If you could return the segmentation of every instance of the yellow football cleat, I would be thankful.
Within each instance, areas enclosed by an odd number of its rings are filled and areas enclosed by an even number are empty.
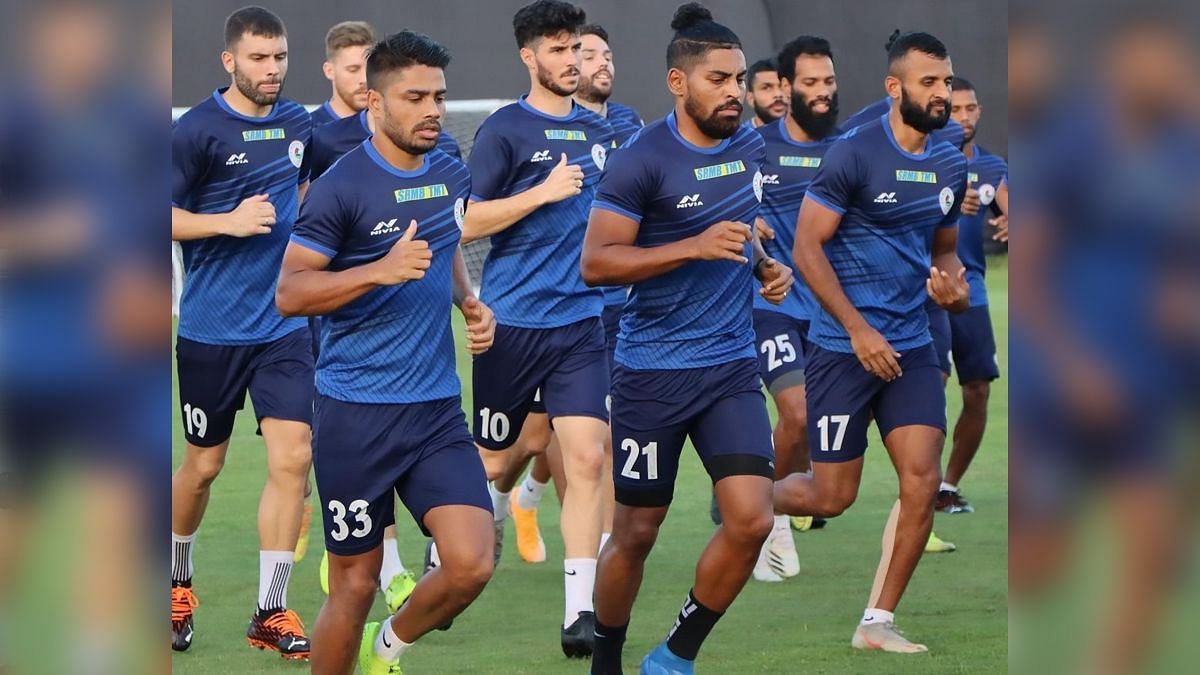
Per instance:
[[[798,532],[807,532],[812,528],[813,522],[813,516],[791,516],[790,519],[791,528]]]
[[[365,625],[363,635],[358,654],[358,666],[362,675],[403,675],[398,662],[390,662],[385,661],[375,653],[374,644],[381,629],[382,624],[378,622],[371,622]]]
[[[951,542],[941,540],[932,530],[924,550],[928,553],[935,553],[952,552],[956,550],[956,545]]]
[[[518,553],[523,560],[530,563],[540,563],[545,561],[546,557],[545,545],[538,525],[537,514],[537,509],[525,509],[520,506],[519,501],[520,490],[512,490],[509,507],[512,515],[516,532]]]
[[[383,589],[386,603],[390,613],[395,614],[412,593],[416,585],[416,581],[413,574],[409,570],[392,577],[387,587]]]
[[[325,595],[329,595],[329,555],[327,551],[323,553],[323,554],[319,568],[319,575],[320,587]]]

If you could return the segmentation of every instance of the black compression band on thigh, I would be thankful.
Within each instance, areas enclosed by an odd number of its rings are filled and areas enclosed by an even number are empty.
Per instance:
[[[705,467],[713,483],[727,477],[745,475],[762,476],[773,480],[775,474],[772,460],[766,456],[751,454],[730,454],[728,455],[717,455],[710,458]]]

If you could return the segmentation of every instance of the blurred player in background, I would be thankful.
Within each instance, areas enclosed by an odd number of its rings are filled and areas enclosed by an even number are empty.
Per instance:
[[[313,127],[319,127],[339,119],[349,117],[365,109],[367,96],[366,73],[366,52],[375,41],[373,28],[368,23],[361,21],[344,21],[332,26],[327,33],[325,41],[326,60],[323,64],[324,75],[331,82],[332,92],[331,97],[312,113]],[[314,173],[314,178],[320,174]]]
[[[612,128],[607,121],[571,99],[580,84],[580,28],[587,19],[582,8],[557,0],[540,0],[519,9],[513,20],[515,38],[532,85],[528,94],[492,114],[479,128],[469,162],[472,178],[471,206],[464,221],[464,240],[491,237],[491,248],[483,268],[481,296],[495,312],[498,324],[494,348],[474,358],[474,432],[490,481],[497,481],[509,467],[509,452],[539,392],[561,446],[566,479],[561,525],[565,551],[564,570],[565,602],[560,644],[568,658],[591,655],[594,619],[592,592],[603,517],[602,482],[609,374],[602,321],[603,293],[587,287],[580,276],[579,259],[588,208],[612,141]],[[491,489],[498,544],[510,498],[492,484]]]
[[[799,213],[794,257],[821,308],[815,315],[809,335],[812,346],[806,370],[810,445],[814,474],[794,474],[776,484],[776,506],[787,513],[828,517],[840,514],[854,502],[860,484],[869,423],[874,419],[899,478],[900,502],[895,540],[880,596],[871,599],[852,640],[853,647],[910,653],[927,650],[903,637],[893,624],[895,610],[923,552],[931,530],[945,431],[945,394],[924,308],[927,296],[955,312],[967,308],[966,273],[956,255],[957,221],[966,186],[966,161],[956,147],[931,139],[931,132],[944,126],[950,115],[951,61],[943,43],[927,33],[909,33],[895,40],[889,53],[888,95],[894,102],[885,115],[843,136],[825,154]]]
[[[766,147],[759,226],[767,254],[791,268],[797,217],[807,189],[819,169],[823,156],[837,137],[838,88],[831,47],[827,39],[801,35],[784,45],[778,56],[780,89],[790,98],[789,113],[775,122],[757,127]],[[782,302],[774,305],[755,293],[753,311],[760,378],[776,402],[778,418],[773,434],[775,454],[775,479],[781,480],[792,473],[811,471],[808,454],[805,372],[809,325],[816,303],[806,285],[797,281],[791,294]],[[775,516],[773,529],[761,552],[753,573],[756,580],[774,582],[800,574],[800,564],[787,516],[780,511]],[[800,516],[807,519],[810,528],[812,516]]]
[[[787,94],[782,88],[775,59],[767,58],[755,62],[748,68],[746,101],[755,113],[748,121],[752,127],[756,128],[783,118],[787,114],[788,108]]]
[[[444,108],[449,52],[426,36],[404,30],[373,46],[368,61],[369,111],[380,131],[348,154],[312,188],[283,261],[277,295],[279,310],[288,315],[323,315],[321,353],[316,373],[315,465],[330,559],[330,593],[316,624],[313,673],[349,673],[358,647],[358,664],[364,675],[397,673],[399,656],[424,634],[447,623],[478,596],[493,572],[490,507],[483,467],[471,441],[462,410],[449,313],[452,302],[465,318],[469,350],[475,355],[490,347],[495,324],[490,310],[474,297],[458,243],[466,201],[472,185],[464,163],[436,149]],[[394,494],[399,496],[423,531],[439,542],[440,567],[423,576],[406,601],[386,622],[363,625],[373,601],[383,560],[384,527],[394,523]]]
[[[771,526],[772,453],[769,420],[757,370],[751,310],[753,288],[775,304],[786,298],[793,278],[789,267],[766,256],[752,228],[760,207],[764,145],[761,136],[740,122],[745,92],[745,60],[738,37],[696,2],[679,7],[670,25],[675,32],[667,51],[667,85],[676,102],[673,113],[637,132],[616,154],[604,176],[591,212],[581,266],[589,284],[633,284],[621,321],[612,386],[614,473],[617,505],[612,536],[602,552],[596,588],[596,643],[591,673],[621,673],[621,655],[644,568],[672,502],[682,449],[689,436],[714,485],[723,519],[698,560],[694,583],[667,638],[642,659],[641,673],[692,673],[700,646],[743,588]]]
[[[172,481],[172,648],[183,651],[192,644],[194,606],[192,547],[215,479],[223,466],[235,418],[249,391],[267,451],[267,479],[259,507],[260,577],[257,609],[249,620],[248,641],[252,646],[278,651],[284,658],[307,659],[310,645],[299,616],[287,607],[287,588],[294,559],[310,462],[313,391],[313,357],[309,330],[304,319],[281,317],[274,306],[274,284],[290,230],[309,179],[304,156],[311,137],[311,120],[305,108],[280,96],[288,65],[287,29],[276,15],[260,7],[245,7],[227,17],[222,62],[232,81],[181,116],[172,134],[172,239],[182,242],[186,273],[176,347],[180,403],[187,444],[184,458]]]

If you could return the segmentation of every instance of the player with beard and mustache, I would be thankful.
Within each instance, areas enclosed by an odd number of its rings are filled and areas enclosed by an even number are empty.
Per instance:
[[[807,189],[817,173],[824,155],[836,138],[838,110],[838,87],[830,43],[821,37],[802,35],[785,44],[777,57],[780,87],[792,99],[788,116],[756,129],[766,143],[762,208],[758,225],[767,254],[791,266],[797,217]],[[805,355],[808,350],[808,328],[816,303],[806,285],[797,282],[793,293],[778,306],[755,296],[753,309],[760,377],[777,404],[778,418],[773,436],[776,457],[775,477],[778,481],[792,473],[809,471],[805,385]],[[757,581],[777,582],[800,573],[799,560],[786,515],[777,510],[772,531],[762,549],[753,574]],[[815,525],[812,516],[797,517],[797,529],[806,530]]]
[[[940,476],[940,458],[945,436],[945,394],[925,308],[926,298],[955,313],[969,306],[965,270],[956,253],[958,216],[966,193],[967,161],[954,145],[933,140],[929,133],[945,125],[950,113],[951,62],[944,45],[930,34],[913,33],[898,37],[889,53],[886,89],[894,103],[885,115],[842,136],[828,148],[800,209],[793,252],[795,263],[820,306],[813,308],[806,368],[808,435],[813,474],[793,474],[775,484],[775,507],[788,514],[833,517],[855,501],[861,480],[869,424],[873,419],[897,473],[900,491],[893,542],[884,539],[883,581],[871,598],[850,644],[856,648],[908,653],[928,651],[925,646],[908,641],[895,627],[894,613],[929,539]]]
[[[308,326],[303,319],[281,317],[274,306],[275,279],[300,202],[308,185],[307,149],[311,134],[311,120],[305,108],[280,96],[289,61],[286,29],[278,16],[258,6],[236,10],[226,21],[222,63],[232,82],[181,116],[172,133],[172,239],[181,242],[186,273],[177,338],[178,385],[186,442],[185,457],[172,479],[172,649],[188,650],[193,638],[193,611],[198,603],[192,587],[192,545],[229,447],[235,418],[248,390],[267,450],[267,478],[258,512],[260,575],[258,604],[246,636],[251,646],[274,650],[287,659],[307,659],[310,645],[299,616],[287,607],[287,587],[295,557],[311,454],[313,358]]]
[[[398,673],[398,659],[419,637],[449,622],[478,596],[493,571],[491,504],[481,461],[473,445],[462,408],[449,313],[453,304],[461,310],[466,326],[468,352],[478,354],[489,349],[496,326],[491,311],[474,296],[459,245],[462,221],[472,182],[464,163],[436,148],[445,107],[447,50],[426,36],[405,30],[376,43],[367,58],[368,110],[379,131],[344,156],[313,188],[304,205],[279,272],[276,305],[285,316],[323,315],[321,352],[316,378],[314,445],[319,449],[315,466],[329,560],[330,593],[316,622],[313,674],[348,673],[356,660],[363,675]],[[374,599],[383,558],[384,527],[394,523],[394,500],[398,495],[423,531],[440,543],[440,568],[420,579],[405,603],[383,622],[364,625]]]
[[[591,285],[632,284],[621,318],[612,383],[612,435],[616,505],[612,534],[601,554],[596,586],[596,641],[591,673],[621,673],[621,652],[644,567],[672,501],[682,450],[689,437],[713,482],[723,519],[698,560],[694,585],[668,637],[642,660],[642,673],[692,673],[701,644],[743,588],[771,528],[772,454],[770,423],[756,364],[751,296],[755,287],[769,302],[783,302],[792,284],[792,268],[767,257],[751,227],[760,210],[764,145],[760,135],[740,122],[746,67],[739,37],[696,2],[679,7],[670,26],[676,31],[667,51],[667,86],[675,101],[674,112],[640,130],[612,157],[593,202],[581,263],[584,278]]]
[[[494,510],[497,561],[510,497],[496,482],[510,475],[509,463],[520,459],[512,449],[539,392],[562,452],[566,484],[560,524],[564,543],[564,611],[560,642],[567,657],[590,656],[593,638],[593,585],[602,527],[602,471],[609,416],[607,405],[609,370],[602,322],[603,292],[582,282],[579,261],[588,210],[614,136],[610,123],[572,100],[580,80],[580,27],[587,21],[583,9],[559,0],[538,0],[519,9],[513,18],[514,36],[530,80],[530,93],[495,112],[479,127],[469,161],[472,182],[471,201],[463,226],[464,242],[490,236],[491,248],[482,270],[482,300],[494,309],[498,325],[494,349],[473,359],[473,420],[475,440],[487,471]],[[436,564],[436,548],[429,550],[429,563]]]
[[[360,21],[344,21],[332,26],[326,34],[326,59],[323,65],[324,76],[331,82],[332,93],[330,99],[312,113],[314,128],[350,116],[365,109],[367,96],[366,75],[366,52],[375,41],[373,28],[368,23]]]
[[[788,113],[788,104],[787,95],[780,85],[776,62],[772,59],[762,59],[752,64],[748,69],[746,102],[753,108],[754,115],[748,122],[752,128],[757,128],[783,118]]]

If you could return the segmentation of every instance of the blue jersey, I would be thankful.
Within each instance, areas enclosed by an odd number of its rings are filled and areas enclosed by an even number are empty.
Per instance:
[[[419,226],[414,238],[427,241],[432,253],[432,263],[422,279],[392,286],[378,286],[320,320],[321,344],[316,371],[316,387],[321,394],[344,401],[362,403],[411,403],[448,398],[460,394],[450,317],[452,302],[452,270],[466,201],[470,192],[470,175],[462,162],[437,150],[425,155],[422,167],[409,173],[395,168],[381,157],[368,139],[347,154],[321,180],[313,182],[291,241],[330,257],[329,271],[340,271],[370,263],[386,255],[415,218]]]
[[[612,128],[606,120],[576,103],[566,116],[554,116],[535,110],[523,97],[517,102],[501,108],[486,119],[478,130],[469,160],[473,186],[471,200],[478,201],[503,199],[525,191],[543,182],[565,152],[571,165],[580,165],[585,175],[580,195],[542,206],[504,230],[491,236],[491,248],[483,267],[480,299],[489,305],[500,324],[525,328],[554,328],[602,314],[603,292],[585,285],[580,274],[580,256],[590,205],[613,138]]]
[[[772,258],[793,268],[795,282],[791,291],[781,304],[776,305],[766,301],[757,290],[753,292],[754,308],[781,313],[800,320],[809,320],[817,304],[794,265],[793,254],[796,224],[800,207],[810,183],[816,175],[825,153],[837,137],[831,136],[817,142],[801,142],[793,140],[787,131],[785,117],[776,122],[758,127],[755,131],[762,136],[766,145],[766,157],[763,170],[763,195],[760,215],[775,232],[775,239],[763,241],[764,249]]]
[[[199,214],[229,213],[248,197],[266,193],[276,212],[276,222],[270,233],[243,238],[218,236],[181,242],[186,276],[180,306],[179,336],[206,344],[241,345],[267,343],[306,325],[304,318],[283,318],[276,310],[274,296],[281,260],[297,213],[299,185],[309,180],[307,151],[311,138],[311,118],[303,106],[281,98],[266,117],[248,117],[232,109],[221,95],[222,88],[180,117],[172,132],[172,205]]]
[[[872,122],[890,111],[891,103],[890,97],[886,97],[866,106],[845,120],[840,127],[843,131],[849,131],[859,126]],[[932,132],[931,137],[936,142],[946,142],[957,148],[961,148],[965,139],[964,132],[961,126],[951,118],[943,128]]]
[[[325,101],[322,105],[311,112],[311,118],[314,129],[336,121],[342,119],[333,109],[329,102]]]
[[[314,128],[311,152],[311,176],[315,179],[320,177],[342,156],[359,145],[371,135],[367,119],[367,110],[357,114],[331,122],[319,128]],[[461,160],[461,152],[457,143],[451,135],[442,131],[437,139],[437,149]]]
[[[607,104],[606,115],[607,120],[613,128],[614,135],[611,147],[615,149],[621,146],[635,133],[645,125],[635,109],[609,100]],[[626,302],[629,290],[627,286],[607,286],[602,288],[604,295],[604,303],[605,307],[622,305]]]
[[[635,245],[650,248],[690,238],[723,219],[752,225],[759,212],[764,144],[759,133],[741,126],[732,137],[709,149],[694,146],[680,136],[673,113],[638,132],[615,154],[601,181],[593,207],[621,214],[640,223]],[[670,272],[634,284],[622,314],[615,355],[615,361],[631,369],[685,369],[705,367],[756,356],[751,311],[754,281],[751,265],[725,261],[691,261]],[[751,244],[747,242],[744,256],[751,258]]]
[[[876,121],[848,132],[829,148],[805,197],[843,215],[837,231],[824,248],[846,296],[871,326],[880,332],[898,352],[931,343],[928,316],[925,305],[933,239],[935,228],[956,226],[966,185],[966,158],[953,145],[928,139],[924,153],[913,155],[898,147],[885,114]],[[831,314],[817,307],[808,338],[817,345],[830,351],[853,352],[847,332]]]
[[[984,306],[988,304],[987,292],[985,283],[986,263],[984,252],[984,231],[987,220],[994,217],[992,208],[997,190],[1007,181],[1007,165],[1003,158],[976,145],[974,156],[968,160],[968,180],[978,192],[982,206],[976,216],[962,215],[958,222],[959,229],[957,252],[966,270],[966,279],[970,285],[970,306]]]

